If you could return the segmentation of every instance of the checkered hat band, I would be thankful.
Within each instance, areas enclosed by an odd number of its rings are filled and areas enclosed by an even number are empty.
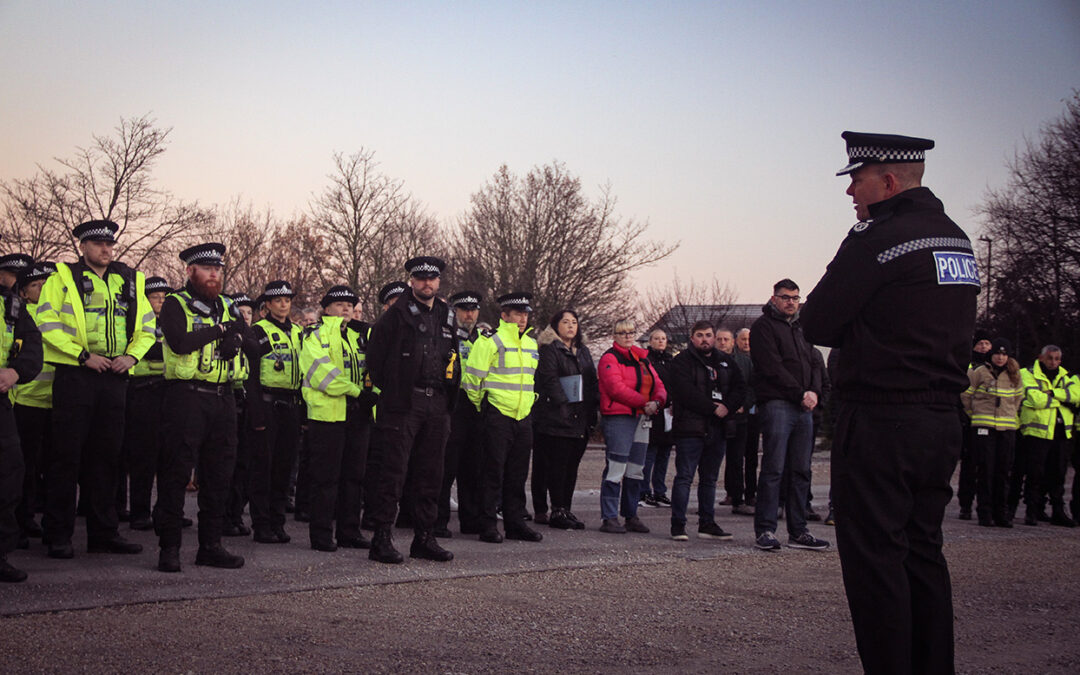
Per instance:
[[[501,303],[502,306],[522,306],[526,307],[529,306],[529,300],[522,298],[515,298],[513,299],[509,299]]]
[[[456,299],[454,303],[455,305],[464,304],[480,304],[480,298],[469,296],[460,298]]]
[[[402,293],[405,291],[405,287],[395,287],[385,292],[385,296],[389,298]]]
[[[417,265],[413,267],[409,270],[411,274],[426,272],[433,273],[439,273],[440,271],[438,267],[434,265],[427,263],[422,263],[424,264]]]
[[[855,146],[848,149],[849,161],[854,162],[860,160],[871,159],[883,162],[895,161],[900,162],[916,162],[925,160],[925,151],[919,150],[900,149],[877,146]]]
[[[348,291],[340,290],[336,290],[331,292],[327,293],[327,297],[336,298],[355,299],[356,295]]]
[[[167,283],[161,282],[154,282],[152,283],[147,283],[145,286],[145,292],[147,293],[159,291],[166,291],[171,290]]]
[[[80,236],[80,241],[84,240],[91,237],[99,237],[103,236],[108,237],[112,237],[113,233],[111,229],[103,227],[84,231]]]
[[[214,250],[206,251],[199,252],[189,257],[187,261],[190,264],[197,263],[206,260],[216,262],[221,262],[222,259],[221,254]]]
[[[277,296],[281,296],[292,295],[293,293],[292,289],[287,286],[280,287],[269,289],[264,292],[264,295],[268,297]]]
[[[30,266],[30,263],[25,260],[26,259],[17,258],[6,262],[2,264],[6,267],[15,268],[22,268]]]

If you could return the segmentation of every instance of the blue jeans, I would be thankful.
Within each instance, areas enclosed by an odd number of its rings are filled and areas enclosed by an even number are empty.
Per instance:
[[[762,456],[755,511],[755,534],[760,536],[763,532],[776,532],[778,507],[782,478],[786,465],[790,473],[790,482],[785,501],[786,526],[790,536],[795,537],[806,531],[806,511],[810,485],[810,465],[813,442],[812,412],[803,410],[800,404],[782,400],[770,400],[758,406],[762,437]]]
[[[602,419],[604,437],[606,444],[606,461],[602,479],[601,494],[601,511],[603,519],[616,519],[620,512],[620,502],[622,515],[627,518],[636,516],[643,475],[643,466],[647,448],[647,442],[635,442],[634,438],[639,422],[639,416],[621,415],[604,415]]]
[[[647,449],[643,472],[643,487],[650,488],[652,496],[662,496],[667,494],[666,476],[671,450],[671,445],[655,444],[650,444]]]
[[[715,514],[716,491],[719,473],[726,449],[726,442],[723,425],[710,423],[706,437],[688,437],[676,439],[675,461],[676,473],[672,488],[671,523],[685,525],[691,486],[696,471],[699,475],[698,494],[699,524],[714,522]]]

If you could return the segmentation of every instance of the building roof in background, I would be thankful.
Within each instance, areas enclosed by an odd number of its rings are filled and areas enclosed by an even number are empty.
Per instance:
[[[681,347],[688,343],[690,328],[695,322],[702,320],[712,321],[719,328],[726,328],[734,332],[744,327],[749,327],[762,313],[762,303],[750,304],[708,305],[675,305],[669,309],[638,338],[638,342],[647,344],[649,333],[658,328],[666,331],[670,344]]]

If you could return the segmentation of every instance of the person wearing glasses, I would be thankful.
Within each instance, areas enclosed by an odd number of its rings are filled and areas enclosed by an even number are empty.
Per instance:
[[[763,449],[755,513],[756,548],[776,551],[781,545],[775,534],[783,475],[786,466],[790,473],[785,502],[785,512],[789,547],[824,551],[830,543],[813,537],[806,525],[806,508],[810,486],[810,466],[813,437],[812,412],[819,402],[822,384],[822,370],[811,356],[812,347],[803,336],[799,315],[799,286],[790,279],[782,279],[774,285],[772,296],[751,328],[751,355],[754,371],[754,388],[761,421]]]
[[[602,424],[606,447],[606,460],[601,489],[602,532],[621,534],[628,532],[648,533],[649,529],[637,515],[645,459],[653,415],[663,408],[668,396],[664,385],[648,358],[648,351],[634,344],[636,332],[633,321],[621,320],[614,325],[614,345],[604,353],[599,362],[598,370]],[[625,526],[619,522],[620,511],[625,519]]]

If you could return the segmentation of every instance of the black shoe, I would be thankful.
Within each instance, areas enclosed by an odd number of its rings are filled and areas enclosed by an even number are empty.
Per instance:
[[[228,537],[246,536],[251,534],[251,530],[243,524],[230,523],[223,526],[222,535]]]
[[[26,572],[12,566],[7,560],[5,556],[0,556],[0,582],[15,583],[21,582],[26,580],[28,576]]]
[[[438,538],[444,538],[448,539],[454,537],[450,529],[444,525],[438,525],[433,530],[433,535]]]
[[[970,508],[961,508],[959,515],[959,520],[972,520],[972,512]]]
[[[1063,512],[1054,512],[1049,521],[1051,525],[1072,528],[1076,527],[1076,525],[1071,518],[1067,517]]]
[[[256,543],[271,544],[276,544],[285,543],[271,530],[259,528],[256,528],[253,535],[253,539]]]
[[[390,527],[382,526],[375,529],[374,534],[368,556],[370,560],[387,564],[398,564],[403,563],[404,559],[400,552],[393,546],[392,537],[392,532]]]
[[[181,567],[179,551],[179,546],[167,547],[161,548],[157,567],[158,571],[169,573],[176,573],[181,571]]]
[[[181,523],[183,528],[189,528],[194,525],[194,521],[190,518],[186,517],[182,517]]]
[[[633,516],[625,520],[625,528],[627,532],[642,533],[649,533],[650,531],[648,527],[642,522],[640,518],[636,516]]]
[[[621,524],[617,518],[611,519],[603,519],[599,531],[607,533],[620,534],[626,534],[626,528]]]
[[[703,523],[700,523],[698,527],[698,538],[704,538],[726,540],[730,540],[733,535],[725,531],[712,521]]]
[[[288,543],[291,541],[291,537],[284,529],[283,525],[276,525],[271,527],[272,532],[277,538],[280,543]]]
[[[442,548],[438,543],[436,539],[431,532],[416,532],[410,548],[410,558],[425,559],[440,562],[448,562],[454,559],[453,553]]]
[[[679,541],[688,541],[689,539],[685,529],[685,524],[672,522],[670,531],[672,540]]]
[[[550,518],[548,524],[550,528],[566,530],[575,528],[576,524],[567,514],[566,510],[558,509],[553,512]]]
[[[517,527],[505,530],[505,539],[533,542],[540,542],[543,538],[542,534],[532,529],[526,525],[522,524]]]
[[[504,538],[497,528],[493,527],[482,531],[479,536],[480,541],[488,543],[499,544],[503,542]]]
[[[237,569],[243,567],[244,563],[244,559],[242,556],[231,554],[219,544],[213,546],[205,547],[200,546],[195,561],[196,565],[208,566],[226,569]]]
[[[119,536],[112,539],[101,541],[93,541],[88,543],[88,553],[136,554],[142,553],[143,549],[142,545],[137,543],[131,542]]]
[[[21,525],[23,534],[30,538],[41,538],[43,534],[43,531],[41,527],[36,521],[31,518]]]
[[[343,536],[339,535],[337,538],[337,543],[339,548],[363,549],[370,549],[371,545],[371,541],[366,538],[361,532],[354,536]]]
[[[574,514],[568,510],[566,512],[566,517],[570,519],[574,524],[573,529],[581,530],[586,528],[586,524],[582,521]]]
[[[323,552],[336,552],[338,549],[338,545],[332,540],[327,540],[322,539],[318,540],[312,540],[310,546],[312,550]],[[280,543],[275,537],[273,543]]]
[[[310,522],[310,515],[308,512],[298,509],[294,513],[294,520],[297,522],[307,523]]]
[[[658,495],[654,494],[653,497],[654,501],[661,507],[671,507],[671,502],[667,495]]]
[[[50,543],[48,546],[48,557],[56,559],[70,559],[74,558],[74,550],[72,545],[69,541],[64,543]]]
[[[154,526],[153,521],[151,517],[144,516],[132,519],[129,526],[131,530],[144,531],[152,530]]]

